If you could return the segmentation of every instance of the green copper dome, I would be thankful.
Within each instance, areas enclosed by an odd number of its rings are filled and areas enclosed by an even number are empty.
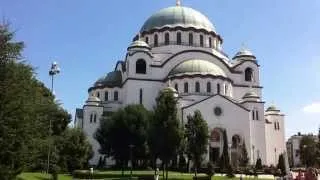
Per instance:
[[[95,87],[104,86],[110,87],[114,87],[117,86],[117,87],[121,86],[122,80],[122,76],[120,71],[114,71],[109,73],[108,73],[104,76],[98,79],[94,84]]]
[[[212,31],[215,32],[215,29],[213,25],[208,19],[206,16],[199,12],[191,8],[179,6],[172,6],[174,7],[170,7],[162,9],[154,14],[145,22],[140,31],[141,32],[148,31],[152,29],[158,29],[164,27],[175,27],[179,26],[189,28],[187,27],[192,27],[198,29],[204,29],[208,31]]]
[[[188,60],[181,63],[174,68],[173,68],[169,74],[169,76],[179,75],[184,74],[208,74],[216,76],[221,76],[226,77],[226,75],[224,71],[218,66],[215,64],[206,60],[196,59],[191,59],[193,60]]]

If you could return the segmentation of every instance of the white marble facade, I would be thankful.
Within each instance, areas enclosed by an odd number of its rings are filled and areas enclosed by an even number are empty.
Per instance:
[[[266,108],[262,93],[263,88],[260,83],[260,66],[255,56],[249,49],[241,48],[232,59],[223,52],[222,44],[223,40],[207,17],[194,9],[177,5],[162,9],[148,19],[130,44],[122,61],[117,62],[113,72],[107,73],[96,81],[88,91],[88,99],[82,108],[77,110],[75,121],[76,126],[82,128],[88,136],[94,148],[95,154],[89,163],[96,164],[100,156],[98,152],[99,144],[94,140],[93,135],[99,125],[101,116],[110,114],[118,109],[130,104],[142,104],[151,111],[155,105],[155,99],[161,90],[169,86],[175,88],[179,96],[179,117],[185,122],[187,115],[191,114],[196,110],[200,110],[210,129],[210,143],[207,160],[215,161],[222,151],[223,144],[221,131],[226,129],[231,154],[234,159],[240,147],[245,142],[251,164],[255,163],[258,157],[262,159],[262,163],[267,165],[276,164],[280,153],[285,152],[284,127],[284,115],[274,106]]]

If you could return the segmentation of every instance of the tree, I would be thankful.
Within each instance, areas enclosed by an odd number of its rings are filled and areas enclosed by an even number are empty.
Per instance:
[[[24,42],[17,42],[13,41],[14,37],[14,33],[9,31],[9,25],[3,23],[0,27],[0,125],[0,177],[5,180],[14,179],[16,175],[20,173],[24,168],[37,167],[41,167],[46,163],[42,160],[40,164],[35,164],[40,150],[48,152],[47,145],[51,142],[48,138],[49,123],[49,119],[52,119],[53,134],[58,135],[65,129],[70,120],[69,114],[65,111],[54,101],[54,97],[50,90],[44,86],[44,84],[37,80],[33,68],[23,60],[22,51],[24,46]]]
[[[102,153],[114,157],[117,162],[124,168],[124,166],[130,159],[130,152],[132,149],[132,157],[134,158],[134,162],[137,162],[137,160],[145,160],[147,155],[147,141],[148,129],[150,118],[150,112],[145,109],[142,105],[129,105],[123,109],[120,109],[112,115],[110,119],[106,118],[102,119],[100,126],[97,130],[95,134],[95,138],[99,143],[101,148],[100,151]]]
[[[56,144],[60,158],[59,161],[59,166],[64,169],[66,169],[71,173],[75,170],[84,168],[92,152],[92,148],[86,137],[86,135],[79,129],[71,128],[69,128],[63,132],[62,136],[59,137]]]
[[[227,134],[226,130],[223,130],[223,151],[221,156],[219,160],[219,167],[221,171],[227,170],[231,168],[230,162],[228,150],[228,145]]]
[[[303,136],[300,142],[300,156],[301,162],[302,162],[308,167],[315,166],[316,162],[316,158],[315,158],[317,154],[317,144],[313,135],[307,135]]]
[[[243,143],[241,147],[241,151],[240,162],[240,166],[245,167],[248,165],[249,161],[248,155],[245,142],[244,140]]]
[[[200,111],[198,110],[196,111],[195,111],[193,116],[189,115],[187,118],[188,122],[185,126],[185,134],[187,141],[187,152],[190,156],[191,157],[194,164],[195,176],[196,179],[197,177],[197,170],[200,166],[203,159],[203,155],[207,152],[208,144],[208,138],[209,138],[208,134],[209,134],[208,130],[208,126],[206,122],[203,118]]]
[[[281,172],[280,175],[283,176],[286,174],[286,169],[284,156],[285,155],[281,154],[280,153],[278,161],[277,168],[280,169]]]
[[[258,158],[256,162],[255,168],[256,170],[260,170],[264,167],[262,167],[262,162],[261,158]]]
[[[150,137],[148,141],[149,147],[152,154],[154,161],[159,157],[162,161],[164,165],[163,171],[166,171],[166,180],[168,177],[168,165],[171,160],[178,155],[178,153],[183,137],[183,132],[182,127],[179,120],[177,116],[177,107],[176,105],[177,101],[174,96],[174,92],[170,89],[166,89],[160,93],[156,100],[156,107],[154,111],[154,116],[152,119],[149,134]]]

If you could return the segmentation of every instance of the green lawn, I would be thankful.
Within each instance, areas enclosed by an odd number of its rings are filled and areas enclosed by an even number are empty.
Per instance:
[[[50,178],[51,176],[47,174],[41,173],[22,173],[22,174],[18,176],[17,180],[50,180]],[[58,178],[60,180],[72,180],[72,177],[67,175],[59,175]]]
[[[18,176],[17,180],[50,180],[50,176],[46,174],[42,173],[22,173],[22,174]],[[194,174],[185,173],[173,172],[169,172],[169,179],[172,180],[192,180],[192,178]],[[153,173],[153,171],[133,171],[133,176],[138,175],[143,175],[147,174],[152,175]],[[121,173],[121,171],[105,171],[99,173],[114,175],[120,175]],[[59,175],[59,180],[72,180],[72,177],[69,175]],[[225,180],[223,179],[233,180],[240,179],[238,178],[228,179],[227,177],[221,176],[216,176],[212,179],[217,180]],[[125,171],[125,175],[128,176],[130,173],[130,171]],[[204,176],[204,174],[199,174],[199,176]],[[114,178],[107,178],[110,179],[116,179]],[[242,178],[245,179],[250,179],[248,178]],[[158,179],[162,179],[161,177]],[[251,180],[254,178],[250,178]],[[121,178],[124,179],[126,178]]]

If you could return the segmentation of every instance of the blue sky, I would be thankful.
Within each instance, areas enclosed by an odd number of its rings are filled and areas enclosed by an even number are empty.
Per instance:
[[[114,68],[116,61],[124,59],[127,46],[148,17],[159,9],[170,6],[175,5],[175,0],[148,0],[122,1],[100,0],[91,1],[87,0],[43,0],[0,0],[0,15],[10,21],[16,33],[16,39],[25,41],[26,45],[24,56],[36,69],[38,78],[50,86],[48,71],[51,61],[56,61],[60,64],[62,71],[55,81],[55,93],[68,111],[74,115],[75,107],[81,107],[87,97],[87,89],[93,84],[96,79]],[[320,1],[316,0],[303,1],[299,0],[213,0],[182,0],[182,5],[191,7],[205,14],[214,24],[218,32],[224,39],[223,50],[232,57],[243,43],[255,53],[261,66],[261,83],[264,87],[263,94],[267,107],[273,101],[286,115],[286,137],[299,131],[316,133],[320,123],[320,20]]]

